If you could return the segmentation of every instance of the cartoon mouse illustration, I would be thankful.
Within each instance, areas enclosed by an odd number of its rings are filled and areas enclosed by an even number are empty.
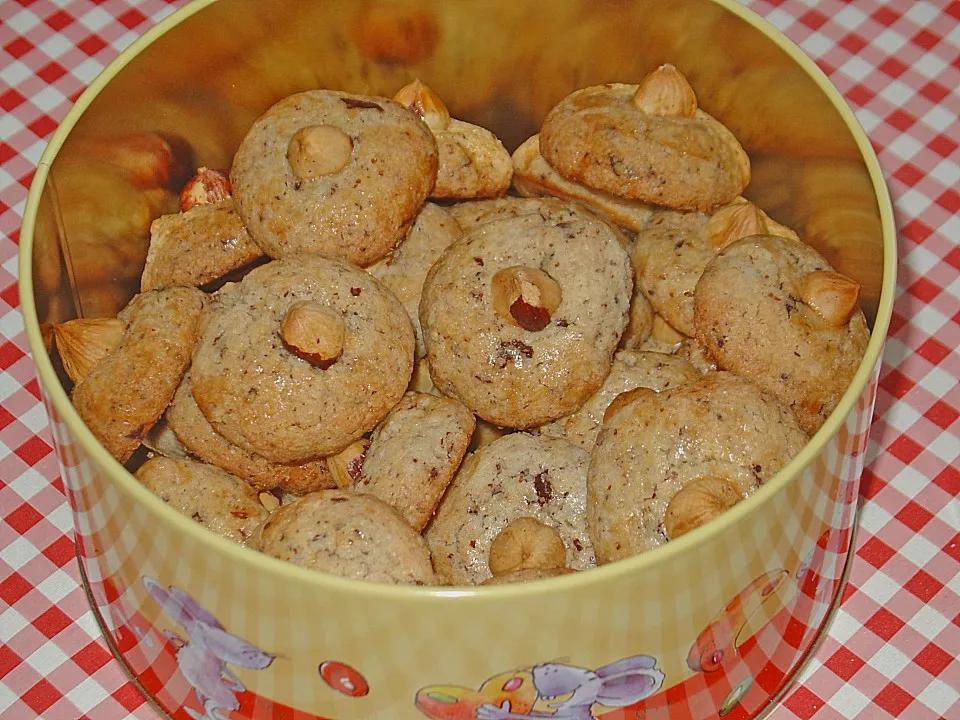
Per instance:
[[[638,654],[593,670],[567,665],[551,663],[534,666],[532,670],[533,681],[539,697],[553,712],[532,711],[528,714],[512,714],[509,701],[504,701],[500,707],[488,703],[480,706],[476,712],[477,720],[525,720],[529,718],[551,718],[555,720],[591,720],[595,717],[591,709],[595,703],[610,707],[627,707],[655,693],[662,685],[665,675],[656,666],[656,658]]]
[[[202,713],[189,708],[184,709],[195,720],[228,720],[231,713],[241,706],[235,694],[246,690],[239,678],[227,667],[228,663],[251,669],[264,669],[272,663],[274,656],[227,632],[219,622],[186,593],[172,586],[164,587],[152,578],[144,576],[142,580],[146,590],[167,616],[183,627],[188,641],[170,631],[164,631],[164,635],[175,646],[177,665],[187,682],[193,689],[203,708]]]

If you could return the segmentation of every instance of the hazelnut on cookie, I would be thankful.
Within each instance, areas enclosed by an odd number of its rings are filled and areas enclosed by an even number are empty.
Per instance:
[[[746,153],[729,130],[698,107],[696,95],[684,76],[671,65],[663,65],[646,76],[639,85],[609,84],[580,89],[563,99],[545,118],[540,133],[540,151],[547,162],[567,179],[616,196],[680,210],[709,210],[737,198],[750,181],[750,164]]]
[[[608,409],[591,458],[587,484],[587,519],[598,562],[607,563],[649,550],[709,520],[768,480],[806,444],[806,437],[787,408],[752,383],[731,373],[715,372],[689,383],[658,393],[642,387],[619,396]]]
[[[367,266],[385,255],[401,241],[433,187],[436,178],[437,145],[428,127],[410,112],[389,99],[322,90],[297,93],[278,102],[256,121],[237,150],[230,175],[236,208],[254,241],[270,257],[279,258],[298,253],[314,253]]]
[[[429,87],[416,80],[398,91],[393,99],[419,116],[430,129],[436,139],[439,158],[436,183],[429,197],[440,199],[464,199],[497,197],[503,195],[510,185],[513,168],[509,154],[496,136],[485,128],[453,118],[440,98]]]
[[[631,270],[617,230],[582,208],[553,199],[537,200],[538,212],[484,222],[448,248],[432,267],[425,282],[420,305],[420,317],[431,375],[439,391],[460,400],[478,416],[500,427],[531,428],[571,413],[600,387],[612,364],[613,355],[625,327],[632,288]]]
[[[410,321],[398,300],[371,275],[352,265],[313,254],[270,262],[251,271],[241,282],[225,286],[214,295],[193,358],[190,383],[194,400],[213,428],[231,443],[276,463],[299,463],[338,452],[376,426],[403,395],[412,373],[415,339]]]
[[[812,435],[834,410],[860,364],[869,339],[869,329],[858,303],[860,287],[856,281],[836,272],[816,250],[800,241],[771,235],[758,235],[744,238],[726,247],[708,264],[696,287],[694,307],[696,339],[719,367],[747,377],[790,407],[804,430]]]

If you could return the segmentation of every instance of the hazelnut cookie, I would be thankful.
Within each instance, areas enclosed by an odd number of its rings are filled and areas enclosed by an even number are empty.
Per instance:
[[[709,263],[696,287],[694,308],[697,340],[719,367],[749,378],[793,409],[802,428],[811,434],[817,430],[837,405],[860,364],[869,339],[869,331],[858,301],[860,286],[856,281],[836,272],[816,250],[799,241],[771,235],[755,235],[730,244]]]
[[[337,490],[322,490],[305,496],[278,508],[260,528],[258,547],[264,553],[300,566],[349,578],[396,584],[435,585],[436,581],[429,552],[423,538],[405,522],[395,509],[376,497]]]
[[[117,315],[123,330],[117,345],[97,362],[75,386],[71,397],[77,412],[104,447],[120,462],[125,462],[139,446],[142,439],[163,413],[173,396],[190,361],[190,357],[199,333],[200,318],[208,297],[196,288],[174,287],[139,294]]]
[[[400,300],[411,319],[417,338],[417,357],[422,358],[425,353],[418,313],[418,309],[423,283],[429,269],[447,247],[462,236],[460,226],[444,208],[432,203],[426,203],[422,209],[404,241],[387,257],[366,269],[370,272]]]
[[[545,118],[540,133],[540,151],[548,163],[567,179],[613,195],[681,210],[708,210],[736,199],[750,181],[750,164],[746,153],[729,130],[708,114],[698,109],[696,96],[686,79],[672,65],[663,65],[651,73],[638,85],[608,84],[581,89],[564,98]]]
[[[187,459],[175,459],[157,456],[148,460],[135,472],[136,478],[148,489],[182,514],[193,519],[217,534],[240,544],[245,544],[268,515],[256,492],[242,480],[215,467]]]
[[[709,214],[696,212],[686,213],[664,210],[654,213],[645,229],[638,233],[631,258],[636,276],[636,283],[649,300],[654,310],[679,332],[688,337],[694,336],[694,289],[708,262],[722,249],[739,238],[756,234],[769,234],[798,239],[796,233],[770,218],[754,204],[741,197]]]
[[[569,415],[539,428],[542,434],[564,438],[588,451],[592,450],[606,410],[615,397],[634,388],[643,387],[658,392],[681,385],[699,378],[700,374],[688,361],[680,357],[653,352],[620,351],[616,355],[610,372],[600,389],[578,409]]]
[[[460,202],[448,207],[448,211],[458,223],[464,233],[470,232],[480,225],[491,221],[538,213],[542,207],[542,201],[537,198],[521,198],[508,196],[503,198],[476,200]]]
[[[141,280],[141,291],[179,285],[199,286],[218,279],[237,269],[247,266],[263,256],[261,250],[250,238],[230,199],[215,203],[197,205],[185,212],[163,215],[152,222],[150,230],[150,243]]]
[[[429,128],[412,113],[389,99],[313,89],[281,99],[256,121],[238,148],[230,175],[237,210],[251,236],[267,256],[278,258],[298,253],[315,253],[367,266],[388,253],[403,237],[435,183],[437,164],[437,146]]]
[[[190,383],[197,405],[215,430],[233,444],[273,462],[298,463],[336,453],[374,427],[402,397],[412,374],[415,340],[410,320],[396,298],[368,273],[347,263],[307,254],[274,261],[253,270],[238,283],[226,285],[214,295],[194,354]]]
[[[353,487],[355,491],[373,495],[395,507],[415,530],[420,531],[426,526],[465,454],[475,428],[475,418],[465,406],[453,399],[409,391],[372,434],[369,445]]]
[[[484,223],[445,250],[427,275],[420,304],[420,317],[431,375],[439,392],[457,398],[479,416],[500,427],[530,428],[569,414],[598,389],[609,371],[615,350],[626,325],[632,284],[629,260],[619,241],[620,232],[579,206],[543,198],[537,212]]]
[[[786,407],[749,381],[729,373],[719,372],[659,393],[642,387],[621,395],[609,406],[592,455],[587,482],[587,521],[598,562],[607,563],[649,550],[677,535],[677,528],[689,530],[738,501],[768,480],[805,445],[807,439]],[[674,503],[674,496],[693,482],[696,487]]]
[[[514,171],[513,184],[518,193],[526,197],[550,196],[581,203],[621,227],[637,233],[645,226],[655,208],[645,203],[626,199],[612,194],[599,191],[566,179],[550,166],[539,152],[539,135],[534,135],[519,146],[512,155]]]
[[[276,488],[295,495],[302,495],[318,489],[334,487],[334,481],[325,458],[319,458],[299,463],[276,463],[231,443],[214,430],[197,405],[191,392],[190,375],[188,371],[177,390],[165,416],[169,428],[187,451],[204,462],[222,469],[241,478],[256,490],[272,490]]]
[[[453,584],[478,584],[492,576],[488,563],[493,542],[509,523],[520,518],[531,518],[558,532],[565,550],[562,566],[580,570],[594,566],[594,558],[586,527],[585,514],[586,474],[590,456],[586,451],[560,439],[513,432],[497,440],[469,456],[454,479],[425,535],[432,552],[437,573]]]
[[[397,92],[393,99],[419,116],[430,129],[436,139],[438,151],[438,166],[436,183],[429,197],[440,199],[464,199],[497,197],[503,195],[510,186],[513,169],[510,156],[499,139],[485,128],[453,118],[440,98],[429,87],[416,80]]]

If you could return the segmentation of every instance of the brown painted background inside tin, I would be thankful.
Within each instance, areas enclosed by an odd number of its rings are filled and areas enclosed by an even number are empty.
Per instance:
[[[305,89],[323,87],[388,96],[417,76],[436,90],[455,116],[493,129],[511,150],[537,130],[540,120],[559,99],[578,87],[605,82],[637,82],[659,63],[672,62],[688,76],[704,109],[728,124],[752,156],[753,178],[746,194],[776,219],[794,228],[841,270],[863,283],[862,302],[869,319],[874,317],[880,290],[882,258],[880,221],[872,185],[858,151],[840,117],[817,86],[778,46],[728,11],[706,0],[589,1],[465,0],[457,2],[300,2],[296,0],[222,0],[195,14],[132,60],[91,104],[55,160],[38,216],[34,262],[38,313],[42,326],[76,316],[113,316],[137,290],[153,217],[176,210],[176,191],[197,165],[228,169],[235,148],[254,119],[280,97]],[[105,161],[98,148],[140,131],[158,132],[176,149],[177,169],[165,189],[139,189],[122,170]]]

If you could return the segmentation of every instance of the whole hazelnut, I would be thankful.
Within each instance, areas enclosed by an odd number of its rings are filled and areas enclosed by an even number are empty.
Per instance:
[[[698,107],[696,95],[686,78],[673,65],[665,64],[650,73],[640,82],[632,100],[634,105],[643,112],[650,115],[686,117],[694,117]]]
[[[548,325],[562,300],[562,292],[558,283],[546,273],[538,269],[521,266],[512,266],[501,270],[495,274],[492,280],[492,299],[494,311],[509,323],[529,331],[540,331]]]
[[[672,540],[706,523],[737,503],[742,498],[742,494],[737,486],[728,479],[711,476],[699,478],[687,483],[681,490],[676,493],[667,505],[665,517],[665,530],[668,538]]]
[[[197,205],[212,204],[231,198],[231,185],[229,179],[224,173],[201,166],[185,185],[179,197],[179,205],[181,212],[185,212]]]
[[[347,165],[352,154],[353,144],[350,136],[338,128],[326,124],[301,128],[293,135],[288,145],[287,159],[295,176],[301,180],[311,180],[337,173]]]
[[[326,369],[335,363],[342,353],[345,336],[345,326],[343,318],[337,313],[321,305],[310,302],[297,302],[290,307],[282,320],[280,334],[284,347],[293,354],[319,368]]]
[[[501,530],[492,542],[489,553],[489,567],[494,576],[502,576],[517,571],[534,569],[545,570],[564,567],[566,563],[566,548],[557,530],[531,517],[522,517],[514,520]]]
[[[416,113],[427,125],[434,132],[441,131],[447,128],[451,119],[448,109],[436,93],[418,79],[403,87],[394,95],[393,100]]]
[[[848,277],[833,271],[815,271],[805,275],[800,284],[800,296],[802,301],[816,312],[828,326],[839,327],[846,325],[857,308],[860,291],[860,284]]]

